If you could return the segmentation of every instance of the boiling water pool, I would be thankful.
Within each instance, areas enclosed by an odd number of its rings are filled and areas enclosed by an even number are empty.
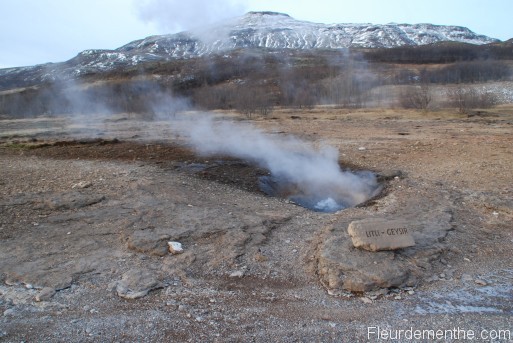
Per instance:
[[[377,182],[376,175],[369,171],[359,171],[352,173],[359,182],[359,186],[354,188],[350,187],[345,188],[333,187],[306,188],[291,182],[282,177],[277,177],[272,175],[259,177],[259,187],[261,191],[270,196],[284,198],[289,200],[301,206],[317,212],[334,212],[355,206],[364,202],[378,195],[382,189],[382,185]]]

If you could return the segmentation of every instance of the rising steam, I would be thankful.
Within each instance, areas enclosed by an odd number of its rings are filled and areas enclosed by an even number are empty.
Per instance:
[[[366,201],[380,191],[375,175],[369,172],[354,173],[347,171],[342,171],[338,163],[338,153],[335,148],[327,146],[316,149],[310,144],[293,137],[274,137],[264,133],[252,126],[223,121],[215,121],[204,115],[192,120],[181,121],[180,131],[187,134],[190,142],[199,153],[205,155],[222,154],[247,160],[269,170],[271,175],[260,180],[262,190],[271,195],[283,196],[301,205],[318,211],[331,212],[356,205]],[[185,126],[184,122],[192,123]]]
[[[334,147],[324,146],[319,148],[291,136],[279,136],[267,134],[246,123],[238,123],[226,120],[215,120],[213,114],[194,112],[188,100],[170,96],[157,87],[152,88],[150,84],[135,84],[133,92],[128,84],[125,94],[137,94],[142,91],[148,96],[145,102],[136,101],[142,112],[150,112],[156,123],[141,123],[141,128],[150,132],[150,139],[156,139],[159,133],[166,135],[171,131],[187,139],[186,143],[191,145],[201,155],[225,155],[243,159],[268,170],[271,174],[259,180],[261,190],[270,195],[289,199],[303,206],[317,211],[332,212],[362,203],[376,195],[381,188],[372,172],[360,172],[342,171],[338,163],[338,152]],[[116,93],[107,92],[100,89],[93,90],[68,82],[66,88],[58,88],[60,97],[48,105],[48,111],[60,110],[71,114],[72,133],[99,134],[113,120],[97,117],[121,112],[123,107],[116,107],[106,100],[119,98]],[[96,115],[85,115],[92,112]]]
[[[218,1],[202,0],[190,0],[186,1],[176,0],[146,0],[137,2],[138,13],[141,19],[145,21],[154,23],[162,30],[168,33],[203,26],[209,23],[218,22],[224,19],[234,17],[247,11],[248,5],[248,0],[222,0]]]

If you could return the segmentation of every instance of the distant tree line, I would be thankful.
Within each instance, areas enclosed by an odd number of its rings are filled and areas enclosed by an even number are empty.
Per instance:
[[[102,114],[126,112],[135,112],[152,114],[171,113],[187,107],[184,101],[170,101],[172,93],[170,89],[161,84],[148,81],[134,81],[127,82],[107,83],[95,86],[73,82],[61,82],[51,83],[35,88],[30,88],[17,92],[0,95],[0,113],[21,116],[72,114],[82,114],[95,113]]]
[[[234,109],[250,118],[257,114],[265,116],[271,113],[275,106],[311,107],[320,104],[331,104],[348,108],[355,108],[368,106],[373,88],[384,85],[408,85],[399,97],[400,106],[423,109],[428,108],[432,99],[431,84],[468,84],[491,81],[512,80],[511,61],[504,61],[488,59],[475,59],[471,53],[476,51],[472,45],[438,45],[434,51],[421,47],[371,50],[333,50],[316,52],[241,50],[225,55],[164,62],[155,62],[98,75],[89,75],[74,81],[50,82],[21,90],[0,93],[0,114],[32,116],[41,114],[135,112],[153,114],[171,114],[190,105],[196,108],[211,109]],[[421,61],[450,61],[443,64],[390,64],[390,60],[407,61],[412,52],[419,55]],[[452,58],[439,57],[452,54]],[[388,63],[375,62],[383,60]],[[466,59],[458,58],[465,55]]]
[[[382,83],[387,84],[396,84],[400,85],[416,83],[422,77],[424,81],[436,84],[470,83],[474,83],[494,81],[506,81],[512,79],[513,73],[511,65],[503,61],[494,61],[488,60],[486,61],[480,61],[458,62],[448,64],[440,66],[439,65],[431,66],[423,66],[419,69],[402,68],[397,68],[391,77],[385,80],[383,78]]]
[[[476,45],[464,43],[450,42],[442,42],[433,44],[417,46],[405,46],[386,49],[362,49],[361,53],[368,62],[392,63],[434,64],[442,64],[466,61],[487,60],[513,60],[513,43],[511,40],[506,42],[481,45]]]

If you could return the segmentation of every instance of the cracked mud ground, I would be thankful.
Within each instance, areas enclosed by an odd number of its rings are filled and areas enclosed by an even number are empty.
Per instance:
[[[470,118],[436,113],[423,114],[392,110],[351,112],[339,110],[279,111],[268,118],[253,123],[273,135],[292,134],[308,141],[324,141],[339,148],[341,165],[376,171],[387,181],[384,195],[363,206],[329,214],[313,212],[286,201],[259,193],[256,180],[267,171],[225,156],[198,157],[183,144],[183,137],[170,134],[162,123],[142,122],[132,116],[96,121],[83,127],[67,124],[64,118],[2,119],[0,154],[0,342],[105,341],[366,341],[368,326],[398,329],[512,329],[513,305],[513,174],[513,109],[506,107]],[[346,229],[351,221],[366,218],[405,219],[414,227],[417,246],[394,252],[366,253],[352,248]],[[171,255],[167,249],[167,241],[177,241],[183,244],[184,254]]]

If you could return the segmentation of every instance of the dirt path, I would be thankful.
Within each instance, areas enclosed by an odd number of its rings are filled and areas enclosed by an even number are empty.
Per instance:
[[[315,143],[323,141],[339,148],[341,164],[389,175],[385,195],[363,206],[329,214],[310,211],[285,200],[268,197],[258,191],[257,181],[266,171],[225,156],[199,157],[182,145],[183,137],[168,134],[168,128],[159,123],[141,122],[130,116],[83,124],[56,118],[24,120],[0,119],[0,276],[0,342],[95,341],[260,341],[376,341],[375,326],[383,330],[461,330],[513,335],[513,224],[513,110],[505,107],[487,115],[469,118],[441,113],[422,114],[389,110],[360,112],[324,109],[299,112],[279,111],[271,117],[253,123],[273,135],[291,134]],[[407,218],[417,229],[417,247],[394,253],[365,254],[351,247],[346,231],[349,221],[367,218]],[[347,292],[343,286],[360,278],[379,278],[380,268],[395,268],[399,261],[409,268],[410,284],[357,294]],[[183,243],[184,254],[172,255],[166,250],[168,240]]]

